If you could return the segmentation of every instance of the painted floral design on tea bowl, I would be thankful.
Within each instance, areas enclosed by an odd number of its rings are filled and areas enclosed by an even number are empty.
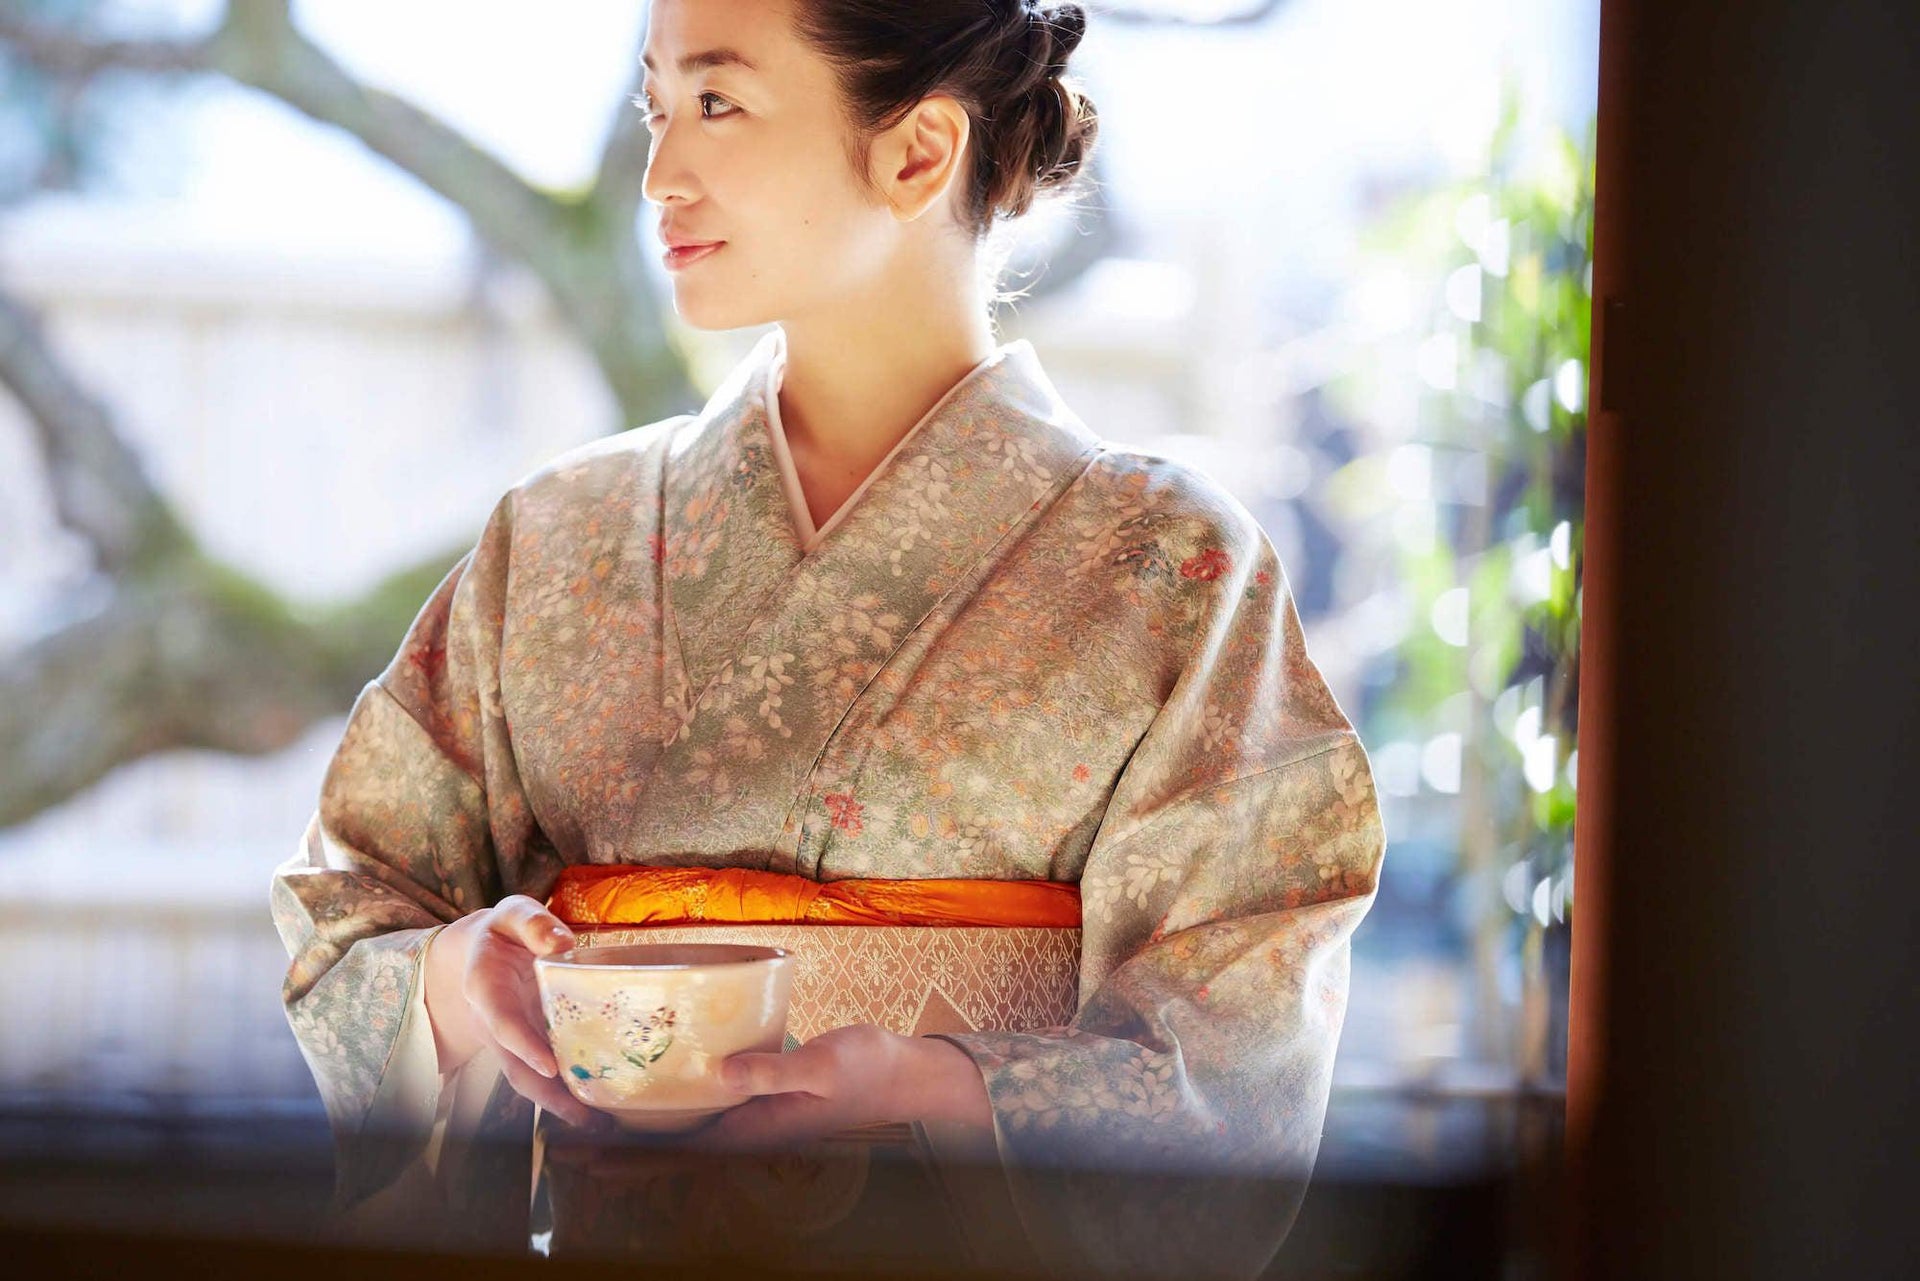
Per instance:
[[[729,943],[652,943],[575,949],[533,960],[542,1008],[561,1077],[575,1098],[614,1117],[625,1128],[653,1132],[689,1131],[742,1100],[719,1080],[718,1067],[730,1055],[744,1051],[778,1052],[783,1046],[793,977],[793,954],[782,948]]]

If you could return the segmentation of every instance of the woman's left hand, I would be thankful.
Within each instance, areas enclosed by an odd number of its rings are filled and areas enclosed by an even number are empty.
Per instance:
[[[992,1125],[991,1107],[983,1078],[971,1056],[952,1043],[933,1037],[902,1036],[870,1023],[833,1029],[788,1052],[745,1052],[732,1055],[721,1065],[722,1078],[747,1099],[704,1127],[680,1139],[688,1148],[713,1150],[761,1150],[804,1142],[867,1123],[930,1120]]]

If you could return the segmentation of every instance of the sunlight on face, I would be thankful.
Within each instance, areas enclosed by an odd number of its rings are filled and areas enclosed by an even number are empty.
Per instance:
[[[643,92],[652,144],[643,192],[659,207],[662,232],[684,240],[724,243],[704,255],[670,268],[676,310],[687,323],[703,329],[729,329],[787,319],[841,304],[875,288],[900,227],[884,202],[862,188],[848,161],[838,87],[831,68],[792,31],[790,0],[652,0],[644,58],[647,69]],[[740,55],[748,65],[735,61],[698,57],[719,51]],[[648,247],[658,253],[667,246],[657,239]]]

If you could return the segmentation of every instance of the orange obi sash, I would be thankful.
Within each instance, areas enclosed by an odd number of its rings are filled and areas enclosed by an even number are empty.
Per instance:
[[[739,868],[673,867],[584,864],[565,867],[549,897],[549,909],[570,927],[708,923],[792,923],[846,925],[1080,927],[1080,892],[1076,883],[1036,880],[855,878],[822,883],[800,875]]]

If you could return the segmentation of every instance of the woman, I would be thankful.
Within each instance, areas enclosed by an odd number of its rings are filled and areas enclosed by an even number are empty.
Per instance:
[[[839,1028],[784,1054],[737,1056],[742,1102],[713,1127],[714,1143],[786,1142],[875,1121],[937,1121],[984,1136],[1005,1166],[1037,1248],[1055,1260],[1120,1261],[1191,1249],[1111,1195],[1023,1179],[1048,1164],[1306,1170],[1315,1154],[1345,997],[1348,937],[1370,904],[1385,843],[1365,752],[1310,659],[1275,549],[1241,504],[1193,469],[1104,442],[1060,402],[1028,342],[994,343],[980,246],[991,225],[1075,178],[1096,136],[1093,106],[1062,73],[1085,23],[1075,4],[1041,12],[1001,0],[653,0],[646,53],[647,197],[659,206],[676,309],[688,324],[714,330],[777,322],[702,409],[573,449],[516,484],[420,612],[395,659],[358,699],[299,853],[275,875],[274,916],[294,957],[284,995],[342,1146],[340,1200],[351,1204],[455,1159],[463,1114],[475,1130],[526,1127],[534,1103],[584,1125],[591,1117],[564,1090],[529,996],[532,956],[567,947],[571,932],[542,905],[566,867],[589,864],[754,868],[816,879],[966,877],[1078,883],[1083,910],[1078,1013],[1065,1026],[912,1037],[865,1025]],[[1239,1245],[1256,1271],[1292,1222],[1297,1196]]]

